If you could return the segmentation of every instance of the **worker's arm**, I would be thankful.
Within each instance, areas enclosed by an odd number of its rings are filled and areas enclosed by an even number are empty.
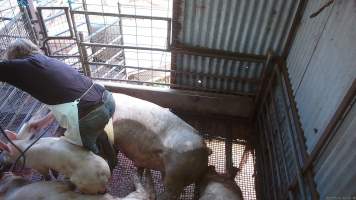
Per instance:
[[[18,82],[19,76],[23,72],[26,67],[27,69],[26,62],[28,62],[23,59],[16,59],[14,60],[0,61],[0,82],[6,82],[13,85],[13,83],[14,83]]]

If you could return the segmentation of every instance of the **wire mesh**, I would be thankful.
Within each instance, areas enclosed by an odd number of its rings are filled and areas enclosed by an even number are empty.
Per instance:
[[[0,54],[6,49],[7,45],[13,41],[18,38],[26,38],[30,39],[35,42],[35,36],[28,16],[25,11],[21,13],[16,1],[11,0],[9,1],[4,1],[0,2],[0,10],[1,8],[0,15]]]

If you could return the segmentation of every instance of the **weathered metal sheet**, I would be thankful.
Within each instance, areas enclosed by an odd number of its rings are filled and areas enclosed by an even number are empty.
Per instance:
[[[195,47],[199,47],[232,52],[245,53],[259,55],[266,55],[269,49],[281,56],[283,51],[295,14],[299,1],[293,0],[268,0],[264,1],[254,0],[178,0],[176,4],[178,16],[174,16],[173,23],[173,34],[173,43],[177,43]],[[205,57],[199,57],[179,54],[173,63],[178,71],[202,71],[208,74],[223,74],[236,77],[253,78],[261,79],[262,64],[250,63],[234,62],[224,59],[217,59]],[[212,79],[193,76],[189,77],[185,76],[176,76],[177,85],[187,85],[199,88],[213,88],[219,92],[232,93],[255,93],[257,88],[254,83],[235,81],[230,81],[219,79]]]
[[[354,104],[336,133],[334,137],[324,152],[315,165],[314,171],[316,172],[315,179],[320,196],[320,199],[334,198],[341,199],[341,198],[346,199],[356,195],[355,183],[356,181],[356,172],[355,168],[356,162],[356,153],[355,149],[356,141],[356,136],[355,132],[356,128],[356,105]]]
[[[346,92],[356,77],[356,66],[355,62],[356,52],[356,17],[355,13],[356,9],[356,2],[347,0],[336,1],[317,16],[313,18],[309,18],[310,14],[317,10],[328,1],[324,0],[316,2],[312,1],[307,7],[306,12],[296,40],[288,58],[288,66],[294,89],[296,100],[305,134],[308,151],[311,152],[327,125]]]
[[[178,42],[193,46],[197,46],[236,52],[257,54],[262,55],[266,55],[268,50],[272,50],[278,54],[282,53],[283,47],[293,20],[296,9],[299,1],[293,0],[264,0],[266,1],[254,0],[182,0],[181,11],[182,16],[179,22],[182,27],[178,35]]]
[[[263,67],[263,63],[244,62],[221,59],[189,55],[183,55],[179,54],[177,57],[177,71],[190,72],[194,74],[177,74],[176,79],[176,84],[184,86],[192,86],[198,89],[208,89],[230,93],[254,93],[257,88],[257,82],[253,83],[237,80],[238,79],[260,79]],[[197,73],[201,75],[195,75],[194,73]]]

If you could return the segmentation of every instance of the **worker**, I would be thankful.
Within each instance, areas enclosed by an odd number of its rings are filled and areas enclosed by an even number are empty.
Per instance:
[[[56,59],[45,56],[40,48],[29,40],[23,39],[17,39],[9,45],[4,54],[2,63],[0,61],[0,81],[10,84],[26,92],[48,106],[50,112],[45,117],[28,123],[31,130],[38,131],[50,125],[56,119],[62,128],[67,128],[63,136],[71,143],[82,146],[96,154],[100,155],[107,160],[112,171],[116,164],[116,152],[109,140],[104,128],[115,111],[115,103],[111,93],[102,86],[93,82],[91,79],[81,74],[72,67]]]

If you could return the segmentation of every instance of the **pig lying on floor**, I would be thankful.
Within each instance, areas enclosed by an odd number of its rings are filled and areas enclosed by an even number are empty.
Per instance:
[[[208,171],[204,177],[198,184],[200,189],[199,196],[199,200],[242,200],[243,198],[241,190],[238,186],[234,180],[235,175],[236,177],[237,168],[234,168],[235,171],[230,176],[224,175],[220,175],[216,172],[214,167],[213,166],[209,166],[209,170]]]
[[[56,170],[67,177],[81,192],[88,194],[95,194],[105,192],[105,184],[108,182],[111,175],[109,167],[104,159],[85,149],[76,145],[74,145],[68,142],[63,138],[49,137],[45,137],[36,142],[26,153],[26,167],[33,168],[43,175],[47,175],[50,169]],[[28,130],[25,127],[17,136],[8,131],[7,134],[10,139],[23,151],[28,146],[32,143],[32,141],[29,136]],[[4,150],[1,155],[1,161],[4,163],[13,163],[21,153],[12,145],[1,142],[0,147]]]
[[[116,104],[116,109],[113,118],[113,126],[115,142],[115,146],[129,158],[133,161],[136,166],[145,168],[154,169],[162,172],[165,192],[158,197],[159,200],[170,200],[177,199],[185,186],[190,184],[201,178],[208,166],[208,155],[212,152],[207,147],[203,139],[194,128],[172,113],[168,110],[150,102],[139,99],[122,94],[113,94]]]
[[[153,190],[153,185],[151,175],[152,174],[148,173],[147,179],[145,187],[141,184],[137,175],[134,180],[135,182],[136,190],[123,198],[115,198],[109,194],[101,195],[87,195],[74,192],[72,187],[68,183],[56,181],[44,181],[32,183],[28,180],[22,177],[14,175],[10,173],[3,176],[0,180],[0,200],[38,200],[42,199],[59,200],[154,200],[155,196]]]

